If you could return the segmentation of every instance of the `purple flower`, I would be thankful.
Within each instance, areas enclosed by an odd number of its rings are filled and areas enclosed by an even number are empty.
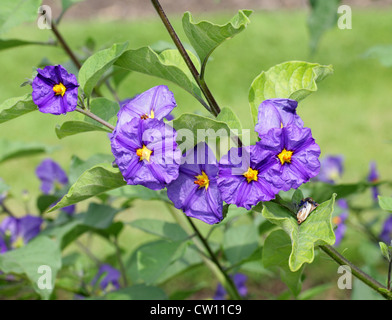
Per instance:
[[[0,253],[10,250],[18,248],[28,243],[32,239],[37,236],[40,231],[43,219],[35,216],[28,215],[21,218],[7,217],[1,222],[0,227]]]
[[[264,149],[259,143],[255,145],[247,147],[230,149],[229,153],[221,158],[219,165],[219,172],[218,185],[224,201],[229,204],[234,204],[240,207],[244,207],[248,210],[261,201],[268,201],[274,198],[279,191],[266,178],[266,171],[276,162],[273,158],[273,153]]]
[[[179,169],[179,177],[167,186],[167,194],[169,198],[174,204],[175,208],[182,209],[187,216],[199,219],[209,224],[214,224],[220,222],[223,218],[222,209],[223,211],[223,203],[217,182],[219,166],[213,153],[206,143],[199,143],[195,148],[189,151],[184,157],[183,163]]]
[[[41,180],[41,191],[45,194],[50,194],[54,192],[56,184],[64,185],[68,184],[68,178],[64,170],[60,166],[60,165],[51,159],[48,158],[43,160],[36,169],[36,173],[37,177]]]
[[[247,295],[248,291],[246,286],[247,276],[243,274],[238,273],[234,275],[233,280],[234,284],[236,287],[240,296],[244,298]],[[213,298],[215,300],[224,300],[226,299],[226,295],[227,293],[223,286],[219,283],[216,290],[215,294]]]
[[[337,206],[339,210],[340,208],[340,213],[337,215],[333,217],[332,221],[336,228],[334,231],[336,240],[334,245],[337,246],[340,244],[345,234],[347,228],[345,224],[345,222],[348,217],[348,215],[349,209],[347,201],[344,199],[341,199],[337,200]]]
[[[159,190],[163,188],[178,177],[181,152],[176,143],[176,133],[174,129],[167,125],[163,121],[156,119],[149,119],[143,120],[139,118],[134,119],[121,125],[117,125],[111,137],[111,148],[117,164],[126,182],[131,185],[142,185],[153,190]]]
[[[282,128],[292,124],[302,128],[304,124],[302,120],[296,113],[296,109],[298,105],[298,101],[287,99],[270,99],[262,102],[259,107],[258,112],[258,122],[255,127],[255,131],[259,134],[260,137],[268,132],[271,128]]]
[[[52,194],[60,187],[67,185],[69,181],[67,176],[64,170],[60,166],[60,165],[51,159],[48,158],[43,160],[36,168],[36,173],[37,177],[41,180],[41,191],[45,194]],[[75,212],[75,204],[61,209],[65,212],[71,215]]]
[[[374,161],[370,163],[370,168],[368,176],[368,181],[371,183],[375,183],[379,182],[379,175],[376,164]],[[372,197],[375,202],[378,202],[379,189],[377,186],[373,186],[375,187],[372,187]]]
[[[343,161],[344,161],[343,157],[339,155],[335,156],[333,156],[329,155],[322,159],[321,163],[321,167],[319,175],[318,174],[317,179],[323,182],[333,184],[340,179],[343,173]]]
[[[110,291],[109,285],[110,286],[111,284],[114,288],[116,290],[120,289],[120,285],[119,280],[121,276],[121,275],[120,271],[114,268],[108,264],[102,264],[99,269],[97,274],[92,281],[91,285],[95,286],[98,280],[99,281],[102,277],[102,279],[99,284],[101,289],[106,292],[106,291]]]
[[[138,95],[131,99],[123,101],[125,103],[120,104],[121,108],[118,114],[118,118],[117,127],[121,126],[134,118],[148,119],[151,118],[162,120],[169,115],[172,110],[177,106],[173,93],[164,85],[159,85],[148,90]]]
[[[316,143],[309,128],[302,128],[294,125],[290,125],[279,129],[271,129],[267,134],[263,135],[261,141],[256,143],[264,150],[270,152],[269,170],[265,179],[274,185],[274,187],[284,191],[290,190],[291,188],[296,189],[302,184],[307,182],[312,178],[318,175],[320,170],[320,163],[318,159],[320,155],[320,147]]]
[[[50,113],[55,115],[64,114],[75,110],[77,105],[78,97],[78,86],[76,76],[67,72],[60,64],[56,66],[47,66],[43,69],[37,69],[38,74],[34,79],[32,85],[33,90],[32,95],[33,100],[41,112],[46,113]]]
[[[381,240],[386,243],[389,244],[392,239],[392,216],[390,216],[384,223],[383,228],[379,237],[380,237]]]

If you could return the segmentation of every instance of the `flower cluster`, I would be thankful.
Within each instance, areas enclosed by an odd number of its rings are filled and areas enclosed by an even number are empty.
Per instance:
[[[314,140],[310,129],[304,127],[304,123],[296,112],[298,103],[294,100],[286,99],[268,99],[259,105],[258,120],[255,129],[260,139],[255,145],[232,149],[218,161],[206,143],[200,143],[182,156],[176,141],[177,132],[164,121],[177,105],[172,92],[164,85],[159,85],[121,103],[116,126],[110,137],[115,162],[128,185],[142,185],[153,190],[167,189],[168,196],[176,208],[181,209],[187,215],[201,220],[209,224],[214,224],[223,220],[223,203],[232,204],[249,209],[260,202],[273,200],[278,192],[294,189],[318,175],[320,167],[319,159],[320,149]],[[61,66],[49,66],[40,71],[33,82],[33,99],[40,111],[55,114],[60,114],[75,110],[77,103],[78,84],[74,75],[70,74]],[[48,189],[50,185],[47,181],[43,188]],[[66,178],[60,175],[59,181]]]
[[[320,149],[313,138],[310,129],[303,126],[303,120],[296,114],[297,102],[289,99],[270,99],[265,101],[259,106],[258,119],[255,130],[259,135],[260,140],[254,146],[231,149],[228,154],[221,158],[218,183],[222,194],[223,200],[230,204],[234,204],[249,209],[261,201],[271,201],[279,191],[287,191],[292,188],[296,189],[302,184],[319,174],[320,166],[319,159]],[[239,162],[237,158],[242,158],[243,161]]]
[[[278,192],[296,188],[308,181],[319,173],[320,164],[318,160],[320,149],[313,139],[310,128],[304,128],[302,119],[296,114],[297,102],[289,99],[272,99],[264,101],[259,108],[258,122],[255,128],[261,139],[254,145],[241,148],[233,148],[218,162],[213,152],[206,143],[199,143],[191,150],[185,153],[180,164],[179,158],[180,154],[175,141],[176,135],[174,129],[169,130],[168,125],[161,120],[176,106],[172,93],[164,86],[158,86],[140,94],[123,105],[118,114],[118,122],[111,138],[112,150],[119,168],[128,184],[140,184],[156,191],[166,187],[168,197],[176,208],[180,209],[187,215],[201,220],[209,224],[214,224],[223,220],[223,203],[232,204],[249,209],[261,201],[268,201],[274,198]]]

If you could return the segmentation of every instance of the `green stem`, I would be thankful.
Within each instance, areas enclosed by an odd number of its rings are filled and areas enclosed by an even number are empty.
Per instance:
[[[112,131],[116,128],[115,127],[88,110],[77,107],[76,110],[77,111],[91,118],[100,123],[108,128]]]
[[[389,261],[388,274],[387,287],[388,291],[391,291],[392,287],[391,289],[391,281],[392,265],[392,259]]]
[[[181,42],[179,38],[167,17],[165,13],[158,0],[151,0],[152,3],[173,41],[180,53],[189,69],[193,77],[197,83],[206,98],[210,108],[210,112],[216,117],[221,111],[215,99],[209,89],[204,79],[201,79],[199,73]]]
[[[319,247],[328,255],[340,265],[345,265],[350,266],[352,274],[360,280],[365,284],[376,291],[386,299],[392,300],[392,294],[388,294],[385,290],[387,289],[383,285],[361,270],[351,262],[344,257],[331,246],[327,245],[323,245]]]
[[[113,243],[115,247],[116,252],[116,256],[119,264],[120,270],[122,277],[124,287],[128,287],[129,285],[129,283],[128,278],[126,273],[126,269],[122,260],[121,254],[120,247],[118,243],[117,237],[113,237]]]
[[[80,69],[81,67],[81,65],[79,61],[67,43],[58,30],[56,24],[52,22],[51,29],[58,41],[60,43],[64,50],[71,59],[77,68]]]
[[[204,78],[204,72],[205,64],[203,64],[202,69],[202,74],[200,75],[175,31],[158,0],[151,0],[154,7],[161,19],[169,34],[180,53],[189,69],[193,77],[201,90],[207,101],[208,105],[198,99],[205,108],[212,114],[217,117],[221,111],[221,110],[214,97],[207,85]],[[243,144],[241,139],[236,136],[231,137],[235,143],[241,148]]]
[[[197,237],[196,239],[192,238],[195,244],[198,248],[202,250],[204,248],[208,253],[211,259],[207,259],[203,254],[201,256],[204,262],[217,277],[219,281],[223,286],[233,300],[242,300],[242,299],[233,281],[226,272],[221,265],[215,254],[212,250],[208,243],[205,239],[200,232],[197,227],[190,218],[186,216],[188,222],[191,226]],[[168,203],[165,203],[170,213],[180,226],[190,234],[187,227],[179,218],[178,213],[174,209],[172,205]]]

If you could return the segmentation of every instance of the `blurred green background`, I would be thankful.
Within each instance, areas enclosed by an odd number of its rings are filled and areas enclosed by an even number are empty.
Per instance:
[[[392,69],[381,65],[377,59],[364,59],[363,54],[371,47],[381,44],[392,44],[392,7],[376,8],[365,8],[353,7],[353,30],[341,30],[336,27],[326,32],[313,56],[309,55],[309,36],[306,23],[309,12],[307,8],[302,8],[266,11],[257,9],[250,18],[251,23],[246,30],[221,46],[216,50],[207,66],[206,80],[220,107],[229,106],[236,112],[245,128],[253,130],[248,101],[249,86],[257,75],[275,65],[290,60],[301,60],[334,66],[335,73],[319,84],[319,90],[300,103],[298,111],[306,126],[311,128],[316,141],[321,147],[322,157],[328,154],[341,154],[345,157],[343,182],[356,182],[367,177],[370,161],[376,161],[382,179],[389,180],[392,175],[392,101],[391,97]],[[21,202],[23,190],[28,190],[32,196],[39,194],[39,182],[35,175],[35,168],[43,158],[50,156],[67,169],[73,154],[85,159],[97,153],[110,153],[110,143],[105,133],[91,133],[81,134],[59,140],[54,129],[56,125],[71,119],[72,115],[56,116],[33,112],[27,115],[0,125],[0,138],[28,142],[39,142],[58,147],[52,154],[33,156],[0,163],[0,177],[11,187],[13,198],[8,202],[14,210],[24,210]],[[153,44],[161,40],[171,41],[159,19],[152,15],[129,19],[70,19],[65,15],[59,29],[74,51],[80,54],[87,37],[94,39],[97,49],[106,47],[115,42],[129,41],[130,48],[137,48]],[[44,56],[54,64],[61,64],[69,59],[61,49],[48,46],[27,46],[14,49],[0,51],[0,101],[31,92],[31,86],[19,87],[27,78],[31,78],[33,72]],[[138,73],[131,73],[120,86],[118,94],[121,99],[129,98],[158,84],[167,84],[174,93],[178,106],[173,115],[185,112],[197,112],[205,114],[203,108],[193,97],[173,84]],[[5,34],[6,38],[46,41],[52,37],[51,30],[39,30],[34,23],[18,27]],[[238,10],[230,12],[199,12],[193,14],[196,21],[203,19],[218,23],[226,23]],[[167,12],[181,39],[186,43],[186,37],[182,31],[180,14]],[[153,216],[158,207],[157,203],[143,204],[144,214]],[[30,211],[35,212],[34,203],[30,203]],[[110,93],[103,91],[110,98]]]

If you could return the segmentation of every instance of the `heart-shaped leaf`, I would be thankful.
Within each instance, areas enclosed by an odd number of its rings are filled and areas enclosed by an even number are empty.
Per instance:
[[[258,108],[261,103],[265,100],[273,98],[289,98],[298,101],[302,100],[313,92],[317,91],[317,83],[334,72],[332,66],[324,66],[316,63],[312,63],[297,61],[290,61],[275,66],[257,76],[252,83],[249,94],[249,101],[250,103],[252,116],[255,123],[257,122]]]
[[[225,41],[233,37],[245,29],[250,22],[249,17],[253,12],[250,10],[239,10],[238,14],[232,18],[229,22],[224,25],[219,25],[206,21],[202,21],[195,23],[190,12],[185,13],[182,20],[183,28],[188,39],[198,55],[200,59],[202,66],[201,74],[204,74],[204,69],[210,55],[217,47]]]
[[[336,194],[334,194],[331,199],[322,203],[312,212],[302,224],[298,224],[295,214],[291,212],[286,208],[276,203],[271,202],[265,203],[262,211],[262,215],[271,222],[282,228],[290,236],[292,247],[289,259],[289,264],[290,270],[294,272],[299,270],[304,263],[309,263],[313,262],[314,256],[314,250],[315,246],[328,244],[332,246],[335,242],[335,236],[331,220]]]

